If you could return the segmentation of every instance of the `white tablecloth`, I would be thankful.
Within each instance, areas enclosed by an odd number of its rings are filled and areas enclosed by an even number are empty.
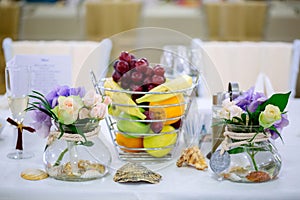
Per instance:
[[[275,142],[281,154],[283,165],[280,173],[278,179],[269,182],[257,184],[251,184],[235,183],[227,181],[219,181],[215,179],[211,171],[199,171],[189,167],[177,168],[175,162],[168,166],[158,171],[163,177],[160,183],[156,184],[139,183],[135,184],[121,184],[113,181],[114,171],[110,174],[102,179],[85,182],[68,182],[60,181],[50,178],[39,181],[28,181],[21,178],[19,173],[27,168],[43,168],[42,156],[45,140],[33,134],[24,133],[25,149],[34,151],[35,155],[33,158],[25,160],[12,160],[5,157],[10,147],[14,146],[11,138],[12,128],[7,125],[1,136],[0,145],[0,199],[28,199],[32,200],[37,199],[59,199],[66,198],[74,200],[79,199],[158,199],[253,199],[300,199],[300,184],[299,180],[300,174],[300,159],[298,155],[300,143],[300,131],[298,126],[300,122],[299,114],[300,100],[291,100],[288,106],[290,125],[284,129],[282,136],[284,140],[284,144],[279,140]],[[10,113],[6,110],[1,110],[1,116],[6,116]]]

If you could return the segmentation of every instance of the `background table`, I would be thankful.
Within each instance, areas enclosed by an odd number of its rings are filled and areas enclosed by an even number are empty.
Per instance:
[[[0,177],[0,199],[44,199],[42,200],[67,198],[74,199],[178,199],[278,199],[299,199],[300,195],[300,184],[299,180],[300,174],[300,159],[298,155],[300,142],[300,131],[298,126],[300,122],[299,114],[300,100],[291,100],[288,106],[290,125],[284,129],[282,136],[284,140],[284,145],[279,139],[276,143],[282,157],[282,169],[278,179],[269,182],[257,184],[245,184],[226,181],[219,181],[215,178],[210,170],[204,171],[199,171],[189,167],[177,168],[175,162],[168,166],[158,171],[163,177],[160,183],[156,184],[138,183],[122,184],[113,182],[114,172],[102,179],[85,182],[67,182],[55,180],[50,178],[39,181],[28,181],[21,178],[20,175],[21,171],[27,168],[43,168],[42,156],[45,140],[35,135],[30,135],[25,132],[25,149],[35,151],[35,157],[27,160],[12,160],[7,158],[6,155],[13,143],[10,142],[12,130],[11,127],[7,126],[1,136],[0,145],[0,166],[1,170]],[[205,101],[200,101],[199,106],[208,108],[204,105],[210,105]],[[1,110],[1,115],[6,116],[10,113],[6,110]],[[103,135],[99,135],[106,139],[107,133],[104,126]]]

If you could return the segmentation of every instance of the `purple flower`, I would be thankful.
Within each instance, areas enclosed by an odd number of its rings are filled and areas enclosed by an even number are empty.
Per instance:
[[[254,87],[251,87],[251,88],[235,99],[233,100],[235,101],[237,106],[241,107],[244,111],[247,111],[247,109],[251,112],[255,112],[258,106],[267,100],[266,96],[262,93],[258,92],[254,92]]]
[[[275,128],[276,128],[279,133],[281,132],[283,128],[289,125],[289,121],[287,117],[287,114],[282,114],[281,116],[281,120],[279,120],[273,124]],[[275,140],[276,139],[280,136],[274,131],[270,130],[271,136],[271,138]]]
[[[59,86],[57,87],[45,96],[47,100],[51,106],[51,108],[54,108],[57,104],[58,106],[58,98],[59,96],[63,96],[67,97],[71,95],[78,96],[78,94],[81,98],[85,95],[85,91],[83,87],[73,88],[71,88],[67,86]]]
[[[36,130],[37,134],[45,138],[46,137],[49,135],[51,124],[51,120],[50,116],[49,116],[43,112],[39,111],[40,110],[36,110],[32,112],[31,113],[31,117],[33,121],[31,122],[31,126]]]
[[[85,89],[83,87],[80,87],[76,88],[70,88],[69,91],[69,95],[80,96],[82,98],[83,98],[85,94]]]
[[[51,106],[51,108],[54,108],[58,103],[58,101],[57,100],[59,96],[69,96],[69,87],[67,86],[59,86],[57,87],[49,93],[46,96],[47,101],[48,101]]]

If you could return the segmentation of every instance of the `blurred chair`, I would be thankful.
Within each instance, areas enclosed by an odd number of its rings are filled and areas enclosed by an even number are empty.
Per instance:
[[[84,86],[86,90],[94,90],[94,87],[91,81],[90,76],[90,71],[92,70],[96,76],[98,80],[106,75],[108,69],[112,47],[112,41],[109,39],[105,39],[100,42],[100,43],[87,57],[82,64],[79,72],[75,81],[75,86]]]
[[[255,84],[255,91],[264,93],[267,97],[269,97],[273,95],[274,94],[274,90],[271,82],[268,76],[262,72],[258,74]]]
[[[246,90],[255,85],[260,74],[263,74],[271,80],[269,81],[275,92],[285,92],[290,90],[290,65],[292,53],[292,43],[274,42],[204,42],[202,46],[204,50],[205,50],[217,69],[221,77],[224,86],[228,85],[228,82],[238,82],[241,89]]]
[[[72,61],[72,81],[73,85],[79,81],[79,73],[82,73],[82,66],[86,66],[88,63],[94,71],[98,66],[98,73],[103,64],[107,63],[109,56],[110,48],[106,49],[102,48],[103,51],[99,52],[99,46],[103,45],[106,47],[108,42],[106,39],[100,42],[86,41],[14,41],[10,38],[6,38],[3,42],[3,47],[6,61],[10,60],[14,55],[21,54],[32,54],[39,55],[37,54],[60,55],[71,55]],[[94,64],[92,62],[88,62],[86,59],[92,56]],[[86,73],[83,77],[88,78],[84,80],[87,82],[91,79],[88,77],[90,76],[86,77]],[[97,52],[95,58],[95,52]]]
[[[130,29],[138,27],[142,9],[142,1],[134,0],[97,0],[87,0],[85,3],[85,16],[86,36],[88,40],[100,40],[109,37],[113,35]]]
[[[19,25],[20,11],[20,5],[16,3],[15,3],[0,1],[0,45],[2,46],[2,42],[5,37],[10,37],[14,39],[18,38]],[[4,93],[5,91],[5,78],[4,71],[5,61],[2,49],[2,47],[0,49],[0,93]]]
[[[243,2],[228,2],[208,3],[204,4],[205,11],[207,16],[207,22],[209,33],[209,38],[212,40],[235,41],[240,41],[244,40],[251,41],[258,41],[263,40],[267,14],[268,7],[266,2],[249,1]]]
[[[300,41],[299,39],[295,39],[293,43],[293,51],[291,63],[290,78],[290,88],[292,92],[292,96],[296,98],[300,98],[300,78],[299,74],[300,60]]]

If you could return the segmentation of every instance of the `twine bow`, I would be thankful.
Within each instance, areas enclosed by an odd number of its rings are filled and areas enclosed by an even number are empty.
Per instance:
[[[220,153],[221,155],[226,151],[227,151],[232,147],[236,147],[244,144],[248,144],[251,142],[256,143],[254,142],[259,142],[266,141],[270,138],[271,134],[269,133],[261,133],[263,132],[255,133],[240,133],[228,131],[226,127],[224,134],[225,137],[221,144],[221,149]],[[233,143],[231,139],[237,140]]]
[[[7,122],[8,122],[12,125],[17,127],[18,131],[18,133],[16,147],[17,150],[23,150],[23,146],[22,135],[23,130],[26,130],[32,133],[35,132],[35,129],[31,127],[27,126],[24,126],[22,122],[18,122],[10,118],[7,118]]]

